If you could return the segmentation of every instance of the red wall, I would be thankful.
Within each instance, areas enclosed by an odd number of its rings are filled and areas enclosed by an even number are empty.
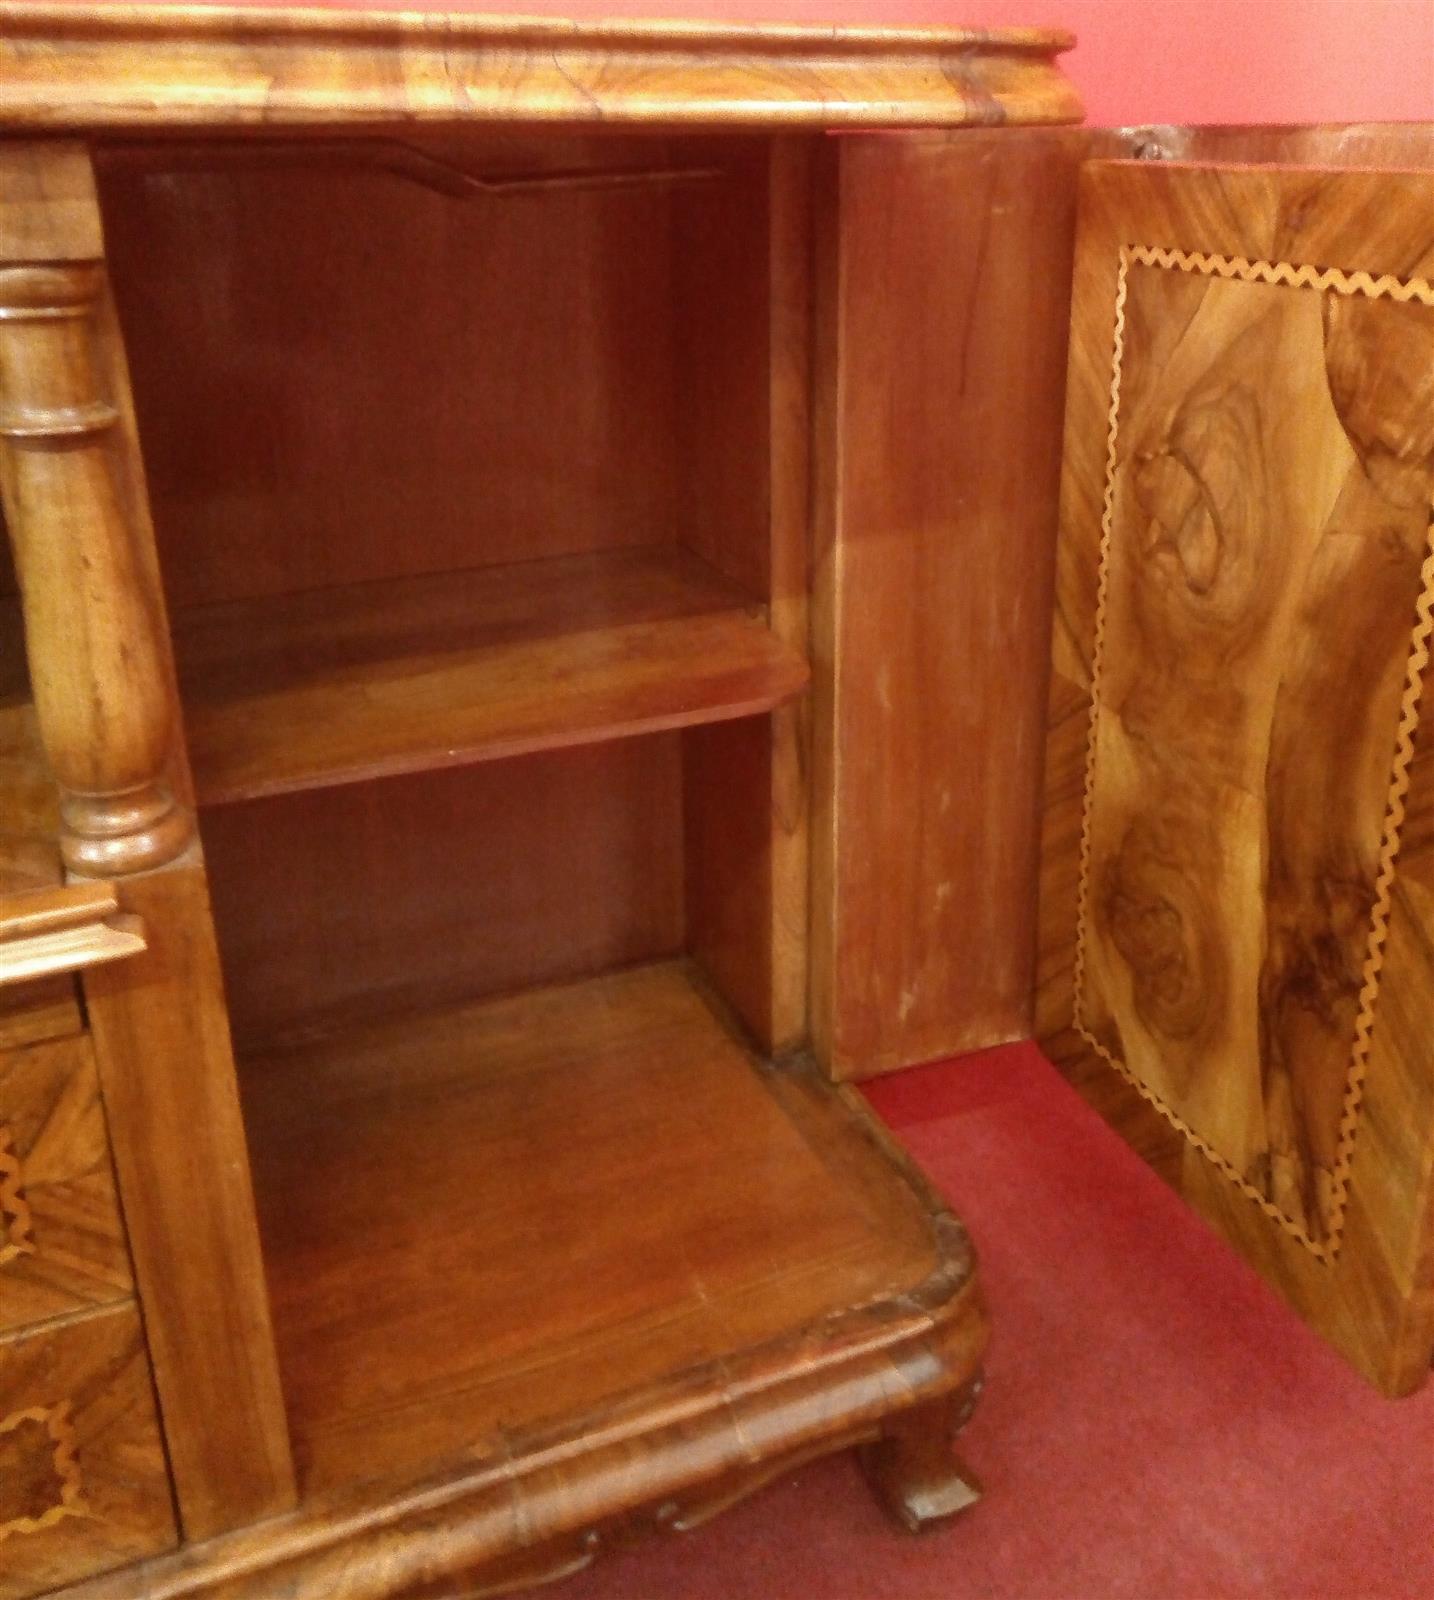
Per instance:
[[[1067,66],[1084,96],[1090,121],[1099,123],[1298,122],[1434,119],[1434,0],[972,0],[971,21],[1061,23],[1077,32],[1079,43]],[[890,4],[929,6],[933,17],[944,8],[941,0],[890,0]],[[863,0],[826,0],[859,7]],[[866,0],[873,11],[881,0]]]

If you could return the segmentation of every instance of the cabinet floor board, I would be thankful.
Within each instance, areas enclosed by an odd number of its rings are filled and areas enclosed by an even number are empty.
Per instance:
[[[759,1066],[710,1011],[680,964],[663,964],[494,1000],[369,1023],[279,1045],[244,1061],[242,1081],[290,1425],[306,1492],[500,1450],[514,1433],[594,1408],[626,1391],[797,1330],[824,1316],[915,1289],[939,1264],[927,1212],[847,1119]]]

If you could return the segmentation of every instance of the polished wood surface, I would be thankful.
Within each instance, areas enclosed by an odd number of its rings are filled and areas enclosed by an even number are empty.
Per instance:
[[[43,759],[26,670],[18,605],[0,599],[0,900],[8,915],[35,895],[46,898],[61,887],[63,869],[58,847],[58,796]],[[82,1024],[75,979],[63,974],[0,987],[0,1051],[79,1032]],[[5,574],[0,570],[0,586],[5,586]]]
[[[104,1115],[91,1046],[85,1034],[0,1052],[0,1333],[131,1298],[132,1281],[124,1230],[116,1198]]]
[[[1052,133],[842,139],[828,152],[820,386],[816,673],[817,866],[814,881],[814,1025],[824,1060],[839,1077],[858,1077],[1021,1036],[1029,1030],[1038,781],[1076,172],[1087,135]]]
[[[785,137],[761,152],[744,189],[732,184],[720,203],[689,206],[681,259],[703,265],[689,284],[695,367],[721,376],[692,390],[704,447],[694,451],[693,519],[683,530],[697,551],[766,598],[771,631],[805,660],[808,648],[811,391],[812,141]],[[810,718],[805,698],[777,707],[769,717],[695,730],[684,738],[684,814],[689,947],[765,1050],[778,1054],[803,1044],[807,1034]],[[703,300],[714,275],[741,288],[742,337],[734,338],[729,320],[711,314]],[[751,214],[767,223],[762,248],[752,248]]]
[[[1428,387],[1434,364],[1434,181],[1425,176],[1113,164],[1089,169],[1075,291],[1047,775],[1040,1022],[1050,1050],[1090,1081],[1094,1057],[1160,1111],[1183,1139],[1178,1184],[1380,1386],[1398,1392],[1423,1379],[1434,1340],[1427,1266],[1434,1094],[1423,1048],[1431,983],[1424,900],[1423,676],[1428,654],[1434,454]]]
[[[935,1270],[934,1248],[919,1207],[899,1189],[879,1209],[835,1180],[678,968],[657,967],[460,1008],[420,1013],[274,1045],[242,1062],[241,1077],[290,1423],[306,1490],[438,1464],[459,1448],[497,1449],[500,1433],[590,1409],[604,1398],[807,1322],[830,1308],[899,1292]]]
[[[244,602],[177,616],[175,633],[191,761],[200,804],[213,804],[673,728],[765,711],[798,693],[806,682],[805,662],[768,629],[750,599],[685,551],[658,546],[295,595],[283,601]]]
[[[169,1460],[185,1537],[202,1538],[293,1504],[294,1487],[232,1060],[232,1051],[205,879],[200,861],[192,858],[164,870],[120,879],[122,910],[144,919],[149,941],[144,954],[87,971],[84,988],[167,1442]]]
[[[1434,164],[1434,121],[1404,123],[1198,126],[1178,127],[1161,125],[1117,130],[1090,130],[1092,158],[1129,158],[1194,163],[1254,163],[1317,168],[1430,169]]]
[[[207,810],[201,826],[221,943],[230,1026],[242,1047],[334,1015],[450,1003],[679,954],[688,943],[684,883],[683,736],[672,732],[528,757]]]
[[[0,1336],[0,1600],[20,1600],[173,1547],[177,1539],[171,1497],[138,1311],[129,1304]]]
[[[946,1401],[899,1415],[886,1424],[877,1438],[861,1446],[861,1463],[882,1504],[901,1526],[913,1533],[938,1525],[980,1501],[982,1486],[954,1454],[954,1440],[971,1416],[983,1382],[979,1375]]]
[[[102,876],[152,868],[181,854],[193,836],[193,823],[166,781],[173,734],[173,699],[162,638],[163,614],[149,603],[145,569],[142,472],[126,420],[128,398],[107,315],[100,221],[88,154],[79,144],[0,145],[0,441],[0,486],[21,585],[37,718],[50,766],[61,789],[61,847],[67,864],[77,872]]]
[[[986,1334],[966,1236],[854,1097],[801,1066],[768,1070],[732,1039],[677,965],[660,965],[466,1008],[418,1014],[299,1040],[246,1062],[246,1092],[294,1430],[310,1491],[301,1510],[77,1590],[73,1600],[117,1600],[139,1576],[148,1599],[345,1595],[345,1600],[501,1592],[502,1585],[560,1575],[634,1532],[691,1528],[780,1472],[819,1453],[881,1438],[890,1418],[911,1417],[902,1437],[949,1438],[955,1417],[947,1395],[969,1396]],[[934,1454],[924,1480],[940,1499]]]
[[[114,890],[102,884],[81,884],[46,890],[35,889],[0,906],[0,986],[17,983],[52,974],[80,971],[89,966],[137,953],[145,948],[142,924],[136,919],[120,915]]]
[[[76,983],[72,977],[63,975],[0,988],[0,1051],[66,1036],[80,1031],[83,1024]]]
[[[731,254],[762,247],[760,202],[734,174],[730,140],[551,136],[539,141],[459,129],[397,144],[431,165],[374,165],[360,139],[338,149],[284,140],[266,164],[250,165],[226,148],[168,144],[132,159],[97,149],[113,278],[131,361],[162,564],[172,608],[681,541],[717,565],[699,536],[728,454],[697,425],[713,414],[745,415],[755,396],[741,372],[706,361],[713,343],[745,352],[758,329],[745,326],[749,275],[723,274]],[[710,207],[720,207],[736,236],[716,261],[678,248]],[[759,598],[764,585],[746,570],[721,570]],[[728,522],[716,543],[730,550],[746,532]],[[632,180],[616,189],[589,177],[617,172]],[[482,185],[522,180],[537,186],[514,193]]]
[[[1080,103],[1054,62],[1073,40],[1061,31],[747,25],[678,21],[581,22],[462,14],[172,6],[109,7],[12,3],[0,7],[0,124],[94,128],[481,119],[527,122],[854,126],[1072,121],[1080,117]]]

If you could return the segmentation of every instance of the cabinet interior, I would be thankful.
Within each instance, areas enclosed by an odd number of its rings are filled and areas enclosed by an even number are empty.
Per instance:
[[[772,1033],[774,925],[804,922],[806,882],[773,867],[774,722],[806,687],[805,552],[773,518],[773,466],[804,476],[806,463],[773,446],[772,287],[807,275],[803,228],[773,224],[770,141],[753,138],[403,138],[116,145],[105,153],[101,190],[114,295],[127,344],[227,992],[293,1441],[307,1487],[431,1462],[713,1355],[736,1327],[758,1339],[831,1302],[909,1281],[930,1246],[914,1207],[853,1192],[757,1087]]]

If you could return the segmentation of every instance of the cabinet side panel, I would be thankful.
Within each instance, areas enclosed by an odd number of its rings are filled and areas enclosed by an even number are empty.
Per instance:
[[[733,306],[730,289],[704,295],[689,285],[684,321],[689,330],[689,378],[693,385],[701,447],[691,450],[693,500],[683,534],[700,554],[762,598],[773,633],[804,655],[808,648],[813,140],[795,135],[762,144],[760,172],[734,197],[746,201],[743,215],[711,207],[705,235],[689,234],[721,281],[746,285],[742,301]],[[765,1050],[776,1054],[802,1046],[807,1034],[808,825],[809,713],[806,698],[763,717],[689,730],[684,739],[689,936],[692,952]],[[740,379],[716,386],[736,363]]]
[[[818,687],[817,784],[833,788],[831,815],[819,808],[814,915],[816,1030],[825,1062],[838,1077],[860,1077],[1024,1035],[1030,1026],[1041,711],[1046,672],[1076,170],[1088,144],[1085,133],[993,133],[842,141],[825,225],[819,397],[819,543],[814,660],[830,681]]]

